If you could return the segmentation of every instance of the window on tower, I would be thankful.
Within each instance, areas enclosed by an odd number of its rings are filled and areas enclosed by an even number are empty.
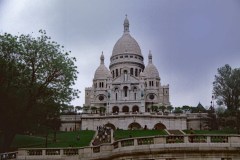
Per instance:
[[[116,77],[118,77],[118,69],[116,69]]]
[[[137,78],[138,74],[138,69],[135,69],[135,75]]]
[[[127,97],[128,87],[126,85],[123,89],[124,91],[124,97]]]
[[[130,71],[130,75],[133,75],[133,68],[131,68]]]

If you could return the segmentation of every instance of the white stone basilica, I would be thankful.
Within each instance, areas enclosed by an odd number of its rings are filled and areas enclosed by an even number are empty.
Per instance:
[[[85,103],[83,106],[83,111],[81,114],[73,115],[62,115],[61,118],[62,123],[60,129],[61,131],[84,130],[88,129],[91,130],[96,130],[98,126],[107,126],[113,129],[119,128],[120,129],[139,129],[143,128],[154,129],[178,129],[182,130],[194,126],[199,126],[194,116],[192,120],[187,122],[187,114],[175,114],[165,110],[167,106],[171,105],[169,101],[169,85],[162,85],[158,70],[153,63],[153,60],[151,52],[149,52],[148,59],[148,63],[145,68],[144,62],[144,58],[141,52],[141,50],[136,40],[129,34],[129,22],[127,18],[124,21],[124,32],[120,39],[116,43],[113,48],[109,69],[104,65],[104,55],[102,54],[100,58],[100,66],[96,69],[92,87],[86,88],[85,91]],[[165,109],[160,109],[161,107]]]
[[[85,102],[84,107],[95,108],[96,111],[103,110],[107,113],[117,113],[138,112],[142,113],[146,112],[150,112],[151,106],[155,105],[160,106],[166,106],[170,105],[169,98],[169,85],[162,85],[158,70],[155,66],[152,61],[152,55],[150,50],[148,57],[148,64],[145,68],[144,62],[144,58],[141,52],[140,47],[135,39],[130,35],[129,30],[129,22],[127,18],[124,21],[124,32],[120,39],[116,43],[113,48],[112,55],[110,59],[110,64],[109,69],[105,66],[104,61],[104,55],[102,54],[100,58],[100,66],[96,69],[93,81],[92,87],[86,88],[85,91]],[[87,111],[91,112],[90,109]]]

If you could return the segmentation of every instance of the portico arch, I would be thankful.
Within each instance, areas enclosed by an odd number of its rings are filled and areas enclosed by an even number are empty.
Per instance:
[[[141,125],[139,123],[135,122],[134,122],[130,124],[129,123],[128,129],[136,130],[137,129],[141,129]]]
[[[129,107],[127,106],[123,106],[122,111],[123,112],[127,113],[128,111],[129,113]]]
[[[112,109],[112,112],[115,113],[119,113],[119,107],[118,106],[114,106]]]
[[[166,126],[165,125],[161,123],[158,123],[154,125],[154,129],[158,130],[162,130],[166,129]]]
[[[134,107],[133,105],[132,112],[139,112],[139,107],[135,105]]]
[[[117,129],[116,128],[115,125],[111,124],[113,123],[108,123],[104,125],[106,126],[104,127],[108,127],[112,129],[113,130]]]

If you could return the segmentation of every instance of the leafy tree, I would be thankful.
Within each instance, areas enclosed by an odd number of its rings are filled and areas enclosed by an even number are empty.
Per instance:
[[[160,111],[164,113],[164,112],[166,108],[164,105],[160,105],[159,108]]]
[[[172,105],[168,105],[170,106],[167,106],[167,110],[170,111],[170,114],[174,108]]]
[[[183,105],[185,106],[182,106],[182,110],[185,112],[192,110],[191,109],[191,107],[187,105]]]
[[[61,107],[70,102],[73,98],[77,97],[78,91],[71,88],[77,77],[77,71],[74,63],[76,59],[68,57],[69,53],[64,51],[62,46],[51,40],[51,38],[47,36],[45,31],[40,30],[40,37],[35,38],[30,35],[24,35],[14,36],[7,33],[0,35],[0,129],[3,134],[3,142],[1,145],[1,150],[6,150],[9,148],[14,137],[18,133],[28,131],[37,126],[44,126],[42,125],[51,126],[50,122],[57,119],[56,118],[59,114]]]
[[[104,114],[106,112],[106,108],[104,107],[100,107],[99,110],[100,110],[100,114]]]
[[[82,111],[83,109],[83,107],[79,106],[75,106],[76,111]]]
[[[239,112],[240,106],[240,68],[232,68],[227,64],[224,66],[217,69],[218,73],[219,74],[215,75],[215,79],[213,83],[213,93],[217,99],[217,103],[221,105],[224,104],[227,108],[223,114],[221,115],[220,120],[224,122],[224,127],[227,126],[231,128],[237,128],[238,132],[240,131],[240,127],[239,122],[240,116]]]
[[[173,112],[174,113],[183,113],[183,111],[181,107],[175,107],[175,108]]]
[[[221,102],[225,104],[229,110],[236,110],[239,108],[240,104],[240,68],[238,68],[232,69],[227,63],[226,65],[217,69],[218,73],[219,74],[215,75],[215,79],[213,83],[213,93],[219,102]]]

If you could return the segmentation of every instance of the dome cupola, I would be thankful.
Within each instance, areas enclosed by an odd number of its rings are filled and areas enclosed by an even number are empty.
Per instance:
[[[135,64],[139,66],[140,66],[140,68],[144,69],[144,65],[143,58],[140,47],[138,43],[130,34],[129,28],[130,24],[128,19],[127,16],[126,17],[123,24],[124,28],[124,30],[123,34],[115,44],[112,51],[112,55],[110,61],[110,71],[112,67],[123,63],[127,65],[129,64],[130,65],[134,63]]]
[[[96,69],[94,77],[94,79],[106,79],[111,76],[110,72],[107,68],[104,63],[104,56],[102,52],[102,55],[100,57],[100,66]]]
[[[127,14],[126,17],[124,21],[124,25],[123,23],[124,27],[124,33],[128,33],[129,31],[129,20],[127,18]]]
[[[148,60],[148,64],[144,70],[144,76],[147,78],[160,78],[159,75],[159,73],[156,67],[152,62],[152,55],[151,51],[149,51]]]

